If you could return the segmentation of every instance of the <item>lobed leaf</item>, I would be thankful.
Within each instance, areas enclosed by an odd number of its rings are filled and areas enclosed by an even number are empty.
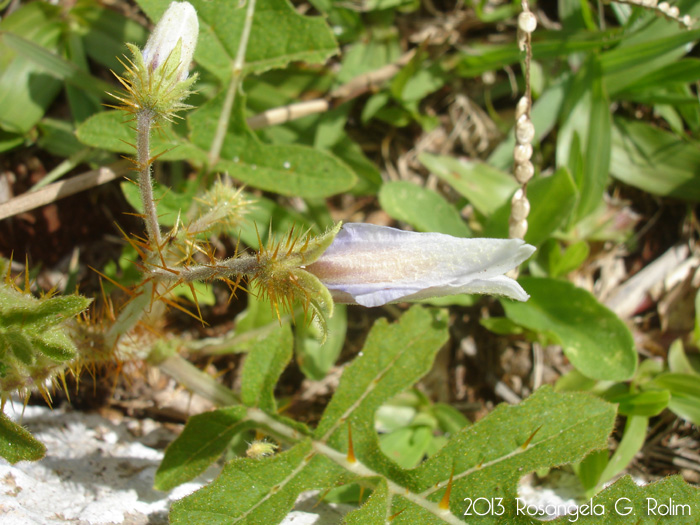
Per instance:
[[[218,478],[208,486],[173,504],[170,514],[170,521],[172,525],[197,523],[218,524],[228,524],[233,522],[250,525],[279,523],[287,514],[302,491],[331,485],[337,479],[343,476],[343,470],[328,459],[313,452],[310,440],[305,440],[286,451],[271,457],[256,459],[236,459],[227,464]]]
[[[596,512],[588,515],[578,514],[576,524],[592,525],[604,522],[611,525],[625,525],[631,523],[653,524],[658,523],[672,523],[676,525],[692,525],[697,523],[697,517],[700,513],[700,490],[688,484],[679,476],[670,476],[660,481],[639,487],[629,476],[625,476],[599,494],[592,502],[597,505]],[[557,525],[564,525],[572,522],[573,516],[563,516],[550,523]],[[665,510],[661,505],[666,506]]]
[[[234,435],[244,429],[246,424],[244,420],[246,413],[245,407],[230,407],[219,409],[190,417],[181,435],[167,447],[163,459],[155,475],[154,487],[159,490],[169,490],[196,477],[203,472],[220,457],[230,443]]]

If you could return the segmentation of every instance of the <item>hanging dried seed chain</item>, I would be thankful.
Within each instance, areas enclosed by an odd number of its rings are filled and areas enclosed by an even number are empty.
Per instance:
[[[514,150],[514,174],[516,179],[521,186],[514,195],[511,202],[511,212],[509,222],[509,237],[523,239],[528,227],[527,219],[530,211],[530,204],[527,198],[527,183],[534,174],[534,167],[531,161],[533,150],[532,144],[535,134],[535,129],[530,117],[532,102],[531,98],[530,67],[532,57],[531,36],[537,25],[536,17],[529,9],[527,1],[523,0],[522,5],[523,10],[518,17],[517,39],[520,50],[525,53],[524,69],[525,83],[525,94],[517,103],[515,116],[516,120],[515,127],[516,144]]]

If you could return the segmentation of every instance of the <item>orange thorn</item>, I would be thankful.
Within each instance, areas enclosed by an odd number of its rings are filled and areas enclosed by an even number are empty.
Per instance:
[[[542,427],[544,425],[540,425],[528,438],[525,442],[521,447],[523,450],[527,449],[527,448],[534,437],[537,433]]]
[[[346,458],[349,463],[353,463],[357,462],[354,452],[354,448],[353,444],[351,426],[349,419],[347,423],[348,425],[348,449],[347,458]]]
[[[453,463],[452,469],[446,490],[439,504],[439,508],[443,510],[449,510],[449,502],[453,483],[454,467]]]

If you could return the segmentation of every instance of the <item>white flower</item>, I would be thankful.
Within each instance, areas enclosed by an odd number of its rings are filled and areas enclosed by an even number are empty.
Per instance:
[[[313,274],[330,290],[335,302],[373,307],[399,301],[413,301],[454,294],[493,294],[524,301],[530,298],[518,283],[504,274],[530,257],[536,248],[518,239],[465,239],[437,233],[416,233],[368,224],[345,224],[330,246],[317,261],[305,268]]]
[[[182,81],[188,77],[189,67],[193,57],[197,41],[199,28],[197,15],[193,6],[188,2],[172,2],[155,27],[142,52],[143,59],[150,71],[154,71],[165,61],[170,57],[179,42],[181,42],[179,57],[173,56],[173,59],[178,59],[177,70],[177,80]]]

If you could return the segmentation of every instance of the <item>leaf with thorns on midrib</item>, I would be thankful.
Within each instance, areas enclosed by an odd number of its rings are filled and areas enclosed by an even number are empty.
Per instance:
[[[214,483],[174,504],[171,516],[173,523],[189,523],[199,520],[232,523],[277,523],[285,517],[302,491],[329,489],[354,482],[373,492],[365,505],[347,517],[348,523],[416,523],[464,523],[465,498],[504,498],[505,514],[499,518],[510,523],[525,522],[514,512],[519,478],[536,470],[579,461],[592,450],[604,448],[615,418],[615,407],[587,394],[557,394],[546,386],[518,406],[501,405],[482,421],[451,436],[444,448],[413,470],[403,470],[380,451],[374,424],[375,410],[397,393],[415,384],[431,367],[434,356],[447,339],[446,312],[417,306],[406,312],[397,324],[379,320],[371,331],[361,355],[344,371],[343,378],[319,425],[313,434],[306,426],[260,408],[224,408],[199,417],[213,418],[226,410],[230,429],[244,422],[292,448],[273,456],[259,459],[239,458],[228,464]],[[197,419],[168,449],[163,464],[171,476],[168,489],[195,476],[215,460],[217,450],[224,453],[232,434],[219,428],[207,438],[206,421]],[[275,340],[272,336],[255,351],[279,353]],[[191,465],[199,461],[199,471],[179,472],[179,463]],[[271,377],[264,383],[257,381],[261,389],[272,389]],[[207,458],[195,457],[202,447],[207,448]]]

